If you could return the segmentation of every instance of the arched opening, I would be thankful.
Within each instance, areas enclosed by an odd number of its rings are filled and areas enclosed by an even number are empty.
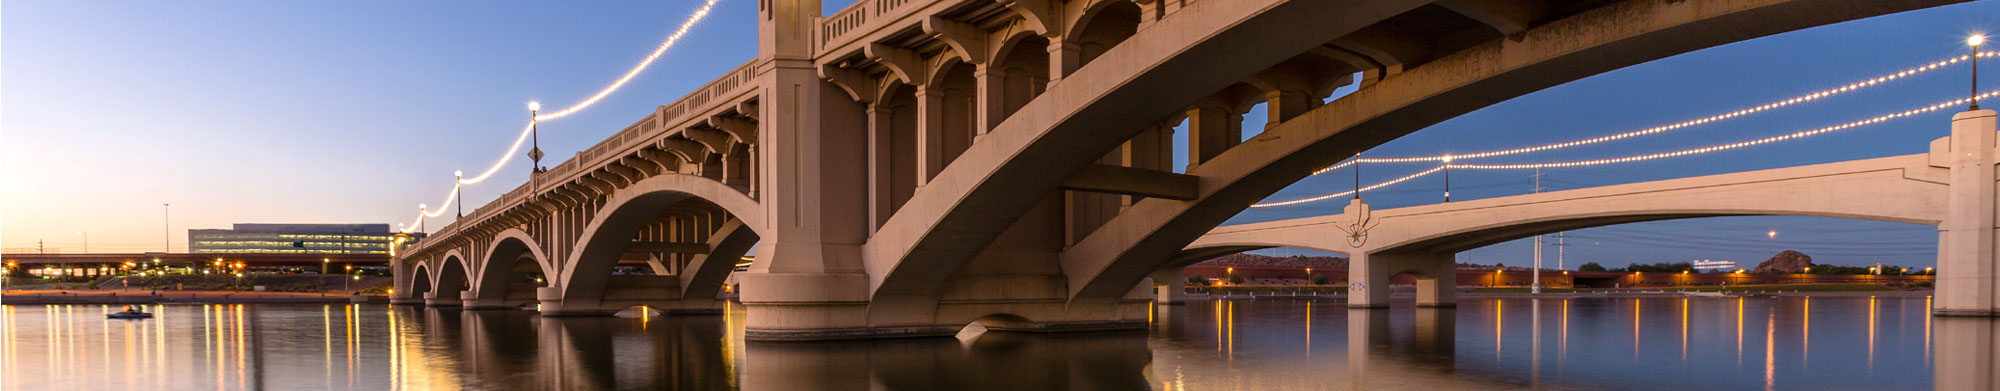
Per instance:
[[[564,273],[560,303],[554,306],[544,303],[544,315],[612,314],[634,306],[644,306],[668,312],[717,312],[722,302],[716,300],[724,279],[757,240],[757,234],[739,218],[714,202],[676,191],[653,191],[635,196],[623,202],[611,202],[588,229],[582,245]]]
[[[550,286],[550,279],[543,267],[543,256],[526,233],[519,230],[501,233],[487,252],[487,259],[473,288],[475,300],[464,304],[470,309],[516,309],[535,302],[537,289]]]
[[[992,109],[993,115],[985,126],[990,130],[1045,90],[1049,81],[1048,39],[1031,33],[1024,33],[1015,37],[1000,53],[991,66],[988,77],[988,101],[995,105]]]
[[[425,294],[432,291],[432,283],[431,272],[427,265],[420,265],[416,266],[412,273],[412,280],[409,286],[409,293],[410,297],[419,299],[423,298]]]
[[[1141,11],[1135,3],[1128,1],[1115,1],[1106,3],[1086,16],[1072,35],[1078,46],[1078,68],[1084,66],[1136,33],[1140,19]],[[1065,70],[1066,75],[1074,70]]]
[[[460,304],[461,298],[461,293],[469,287],[470,281],[465,266],[465,262],[458,256],[454,255],[446,258],[437,271],[437,281],[435,287],[434,300],[427,300],[427,305],[440,306],[455,306]]]
[[[977,86],[973,65],[955,60],[947,60],[947,64],[938,69],[934,78],[926,89],[925,103],[938,106],[927,110],[925,129],[926,148],[939,148],[935,152],[934,166],[927,167],[923,175],[928,179],[933,177],[969,147],[978,129],[976,122]]]
[[[890,82],[883,95],[871,108],[872,127],[870,131],[870,181],[873,185],[872,192],[874,219],[877,227],[891,216],[912,196],[917,185],[917,176],[921,175],[917,167],[919,148],[917,137],[918,108],[915,87],[899,82]]]

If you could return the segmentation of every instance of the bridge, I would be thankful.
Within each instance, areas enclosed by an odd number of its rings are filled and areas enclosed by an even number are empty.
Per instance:
[[[735,262],[755,245],[757,261],[739,275],[748,339],[787,340],[949,335],[973,321],[993,329],[1050,331],[1142,328],[1152,301],[1148,279],[1196,239],[1251,204],[1342,158],[1455,116],[1553,85],[1676,54],[1787,31],[1956,2],[1952,0],[1431,1],[1427,0],[1111,0],[1105,1],[865,0],[823,17],[818,0],[759,2],[759,56],[458,219],[397,255],[395,302],[480,309],[536,303],[547,316],[607,314],[636,304],[672,311],[712,311]],[[1260,104],[1268,110],[1263,132],[1245,140],[1241,115]],[[1189,166],[1172,168],[1174,137],[1186,137]],[[621,262],[645,263],[653,274],[613,274]],[[1355,92],[1329,100],[1344,85]]]
[[[1179,281],[1180,267],[1221,255],[1268,247],[1297,247],[1349,255],[1350,307],[1383,307],[1388,305],[1388,279],[1406,273],[1417,279],[1419,307],[1454,305],[1456,252],[1516,239],[1567,230],[1646,221],[1722,216],[1781,215],[1834,217],[1930,225],[1940,227],[1935,314],[1994,316],[2000,288],[1995,272],[1995,201],[1995,157],[2000,155],[1992,110],[1962,112],[1955,117],[1951,136],[1932,141],[1929,153],[1737,173],[1636,183],[1373,211],[1358,197],[1340,214],[1219,227],[1196,240],[1172,260],[1158,266],[1155,281]],[[1161,299],[1171,301],[1182,293],[1176,289],[1161,289]]]

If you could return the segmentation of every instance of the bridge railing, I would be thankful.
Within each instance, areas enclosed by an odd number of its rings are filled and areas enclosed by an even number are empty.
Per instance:
[[[664,137],[678,129],[668,127],[688,121],[691,116],[707,112],[704,108],[718,99],[740,94],[743,89],[755,87],[756,68],[752,59],[669,104],[657,107],[656,111],[543,173],[544,183],[564,183],[606,164],[608,160],[622,157],[645,142]],[[482,222],[531,199],[538,191],[531,180],[433,233],[431,237],[444,238],[456,234],[462,227]],[[425,250],[438,240],[425,240],[404,254],[414,254]]]
[[[909,0],[860,0],[846,8],[822,19],[818,30],[817,51],[824,51],[837,46],[836,42],[862,35],[880,28],[878,24],[899,19],[900,13],[907,13],[922,7],[905,7],[916,2]]]

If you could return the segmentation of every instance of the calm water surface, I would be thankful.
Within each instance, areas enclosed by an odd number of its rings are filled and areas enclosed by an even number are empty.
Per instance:
[[[1070,334],[963,333],[960,337],[841,343],[745,343],[740,306],[721,315],[638,318],[542,318],[525,311],[462,311],[364,305],[173,305],[152,307],[158,318],[142,321],[105,320],[106,306],[5,306],[0,319],[0,387],[9,390],[72,389],[879,389],[912,390],[955,389],[1029,390],[1220,389],[1299,390],[1348,389],[1931,389],[1941,361],[1994,355],[1992,319],[1931,318],[1926,298],[1864,298],[1467,300],[1457,309],[1348,310],[1340,300],[1264,300],[1210,301],[1158,307],[1146,332]],[[1948,367],[1944,389],[1960,380]]]

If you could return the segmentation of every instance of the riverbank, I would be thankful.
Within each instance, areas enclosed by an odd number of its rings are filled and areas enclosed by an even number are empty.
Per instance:
[[[0,304],[14,305],[65,304],[154,304],[177,303],[240,304],[277,304],[386,303],[388,297],[377,295],[350,295],[334,293],[250,292],[234,291],[94,291],[24,290],[8,290],[0,294]]]

